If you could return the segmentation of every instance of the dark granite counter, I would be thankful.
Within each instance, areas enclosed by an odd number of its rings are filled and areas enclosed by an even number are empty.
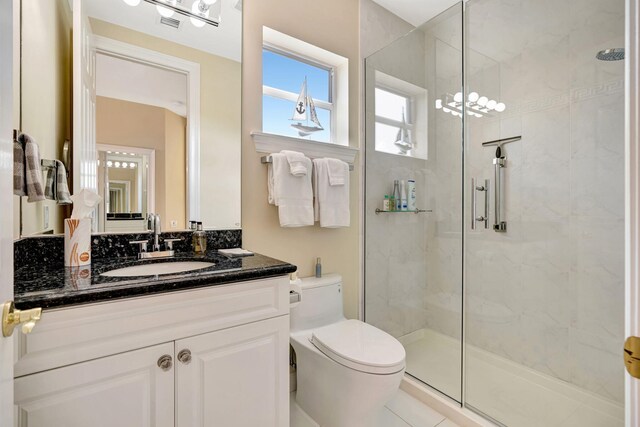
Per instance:
[[[296,266],[258,254],[251,256],[232,259],[213,250],[204,255],[199,256],[187,253],[178,253],[175,257],[152,260],[138,260],[134,257],[104,258],[94,259],[89,268],[67,268],[57,263],[32,263],[22,266],[15,266],[14,299],[17,308],[26,309],[35,307],[50,308],[57,308],[83,304],[111,301],[119,299],[218,285],[233,282],[252,280],[289,274],[296,270]],[[152,276],[122,277],[111,277],[101,276],[102,272],[136,265],[180,261],[199,261],[214,262],[213,266],[191,272],[175,273]]]

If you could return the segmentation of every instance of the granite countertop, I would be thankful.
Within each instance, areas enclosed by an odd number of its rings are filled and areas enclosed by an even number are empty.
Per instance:
[[[134,257],[107,258],[95,260],[86,268],[67,268],[62,265],[31,264],[20,267],[16,266],[14,277],[14,301],[18,309],[27,309],[35,307],[46,309],[109,301],[125,298],[218,285],[232,282],[252,280],[283,275],[295,272],[297,266],[258,254],[244,257],[230,258],[213,250],[204,255],[181,253],[174,257],[152,260],[138,260]],[[99,275],[107,271],[136,265],[179,261],[198,261],[213,262],[213,266],[194,271],[152,276],[107,277]]]

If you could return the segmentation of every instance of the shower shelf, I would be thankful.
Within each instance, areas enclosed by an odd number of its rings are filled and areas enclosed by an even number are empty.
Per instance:
[[[428,210],[418,209],[414,210],[398,211],[385,211],[378,208],[375,211],[376,214],[384,213],[387,214],[391,214],[412,213],[416,214],[421,213],[428,213],[432,212],[432,210]]]

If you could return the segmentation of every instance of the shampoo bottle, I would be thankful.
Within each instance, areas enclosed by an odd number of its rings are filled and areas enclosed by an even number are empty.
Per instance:
[[[401,191],[400,189],[401,197],[401,210],[403,211],[407,211],[408,207],[407,197],[407,193],[405,184],[405,180],[401,181]]]
[[[401,209],[401,197],[400,193],[399,182],[398,180],[394,180],[393,195],[392,202],[393,200],[392,206],[392,210],[395,211],[400,211]]]
[[[416,189],[415,180],[408,180],[407,184],[408,190],[408,210],[411,211],[416,211],[417,207],[416,200]]]

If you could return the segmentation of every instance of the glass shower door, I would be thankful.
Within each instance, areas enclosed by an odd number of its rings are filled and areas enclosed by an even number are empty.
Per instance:
[[[498,0],[472,0],[466,4],[466,40],[465,231],[465,405],[507,426],[624,426],[623,405],[624,400],[623,369],[620,353],[623,343],[624,283],[624,61],[599,61],[595,55],[602,49],[624,46],[624,0],[606,0],[554,2],[527,0],[506,3]]]
[[[407,373],[457,401],[462,402],[462,152],[462,6],[461,2],[366,59],[366,117],[365,320],[398,338],[405,347],[407,355]],[[416,187],[416,211],[380,212],[385,194],[391,196],[395,179],[400,182],[414,180]]]

